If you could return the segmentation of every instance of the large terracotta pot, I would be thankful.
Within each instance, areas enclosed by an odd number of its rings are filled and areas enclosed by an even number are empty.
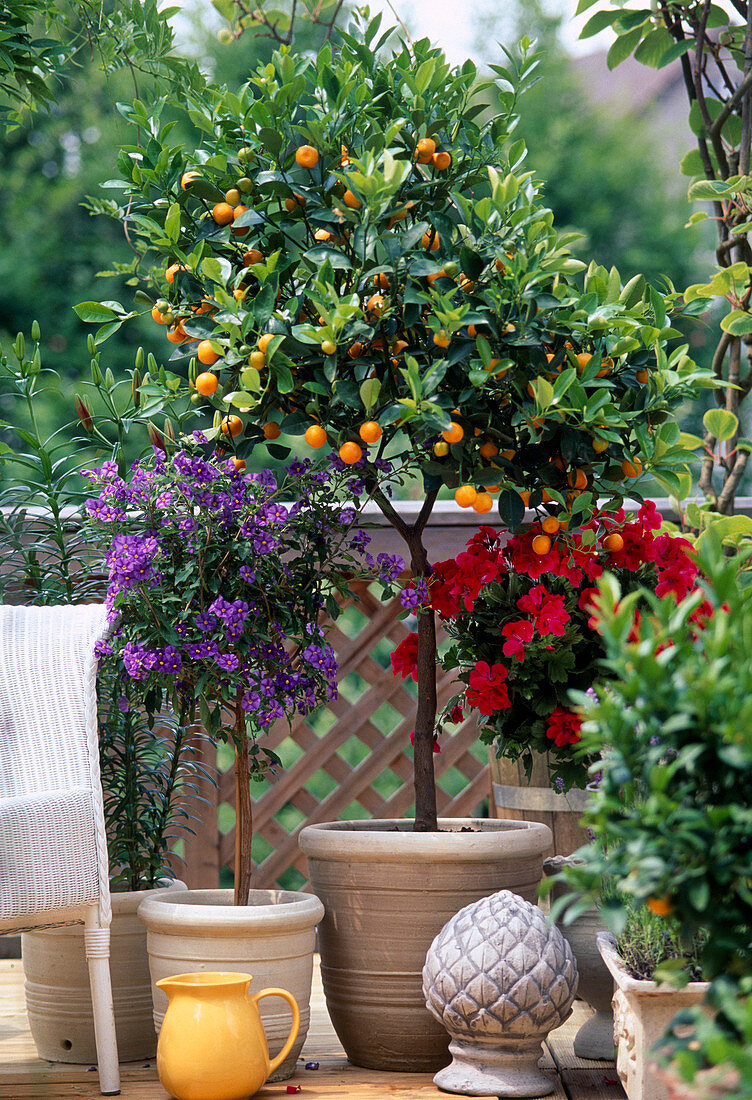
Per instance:
[[[29,1026],[40,1057],[47,1060],[83,1064],[97,1062],[88,968],[85,957],[83,924],[23,933],[22,952]],[[146,946],[146,932],[137,916],[137,908],[147,898],[173,896],[187,889],[184,883],[177,881],[158,889],[112,894],[113,917],[111,926],[110,965],[119,1059],[125,1062],[155,1057],[157,1042],[152,1013],[151,984]]]
[[[542,856],[551,843],[551,831],[542,824],[492,820],[458,819],[439,821],[439,833],[414,833],[411,821],[400,820],[340,822],[307,826],[300,833],[300,846],[308,858],[309,873],[314,890],[324,903],[326,914],[319,931],[323,983],[330,1017],[351,1063],[369,1068],[407,1072],[435,1072],[450,1062],[447,1033],[427,1011],[422,990],[422,971],[429,946],[444,924],[465,905],[505,888],[534,903],[542,873]]]
[[[277,890],[251,890],[247,906],[233,906],[233,890],[191,890],[173,898],[150,898],[137,911],[147,930],[147,944],[152,983],[179,974],[202,972],[243,972],[253,975],[252,992],[271,986],[288,990],[299,1004],[300,1018],[299,1034],[289,1054],[269,1079],[277,1082],[292,1076],[309,1027],[311,987],[316,926],[324,915],[324,907],[316,896],[300,892]],[[258,1004],[272,1060],[280,1052],[290,1031],[290,1007],[283,999],[269,996]],[[154,1024],[159,1031],[168,1005],[167,995],[153,984]]]
[[[617,952],[615,940],[609,932],[600,932],[597,937],[598,949],[615,982],[616,988],[613,999],[614,1019],[614,1035],[617,1046],[617,1071],[629,1100],[669,1100],[670,1094],[666,1085],[655,1072],[655,1066],[651,1061],[651,1050],[667,1029],[673,1019],[680,1010],[698,1005],[704,1000],[709,984],[705,982],[691,982],[680,989],[652,981],[635,979],[628,972]]]

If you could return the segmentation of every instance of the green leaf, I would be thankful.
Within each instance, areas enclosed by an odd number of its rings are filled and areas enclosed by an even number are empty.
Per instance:
[[[114,310],[98,302],[88,301],[73,306],[74,310],[81,320],[87,323],[102,323],[114,320],[118,315]]]
[[[685,154],[680,163],[680,170],[682,174],[693,177],[704,174],[704,165],[699,150],[695,148],[690,150]]]
[[[706,430],[719,441],[724,441],[732,438],[738,430],[739,424],[738,418],[732,413],[723,409],[710,409],[703,415],[703,424]]]
[[[376,378],[368,378],[360,385],[360,397],[367,413],[376,405],[381,389],[381,382]]]
[[[614,69],[630,56],[642,38],[642,30],[640,26],[627,33],[618,37],[609,49],[607,56],[607,65],[610,71]]]
[[[740,336],[752,333],[752,313],[742,310],[733,310],[721,320],[721,328],[732,336]]]
[[[663,57],[673,43],[673,39],[666,29],[659,26],[647,34],[634,53],[635,60],[650,67],[659,68]]]
[[[662,68],[674,61],[678,59],[693,48],[694,43],[692,39],[686,39],[679,42],[675,42],[672,46],[668,48],[661,58],[657,67]]]
[[[505,490],[499,495],[498,506],[499,515],[506,526],[513,531],[523,522],[525,514],[525,506],[520,494],[513,490]]]
[[[171,204],[165,219],[165,231],[170,240],[174,243],[178,242],[180,234],[181,220],[181,209],[179,204],[176,202]]]
[[[586,23],[579,36],[581,40],[595,35],[610,26],[620,18],[622,14],[620,10],[614,11],[602,10],[595,13]]]

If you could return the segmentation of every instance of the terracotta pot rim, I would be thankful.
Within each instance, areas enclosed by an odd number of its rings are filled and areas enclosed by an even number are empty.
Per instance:
[[[690,982],[679,989],[666,983],[658,983],[652,980],[634,978],[628,971],[617,950],[615,937],[607,931],[597,933],[596,941],[599,952],[619,988],[626,992],[645,996],[690,995],[693,1000],[705,995],[710,986],[710,982]]]
[[[314,894],[281,890],[253,890],[249,893],[254,903],[247,906],[234,906],[232,889],[217,890],[187,890],[172,897],[154,896],[143,900],[138,908],[138,916],[150,932],[165,932],[179,935],[204,934],[235,936],[250,932],[257,934],[291,933],[315,926],[324,917],[324,906]]]
[[[187,885],[179,879],[164,882],[157,887],[133,891],[112,892],[110,896],[113,914],[135,914],[140,904],[148,898],[187,891]]]
[[[326,822],[306,826],[299,835],[299,845],[306,856],[344,862],[377,860],[381,862],[420,863],[445,863],[486,861],[501,856],[517,857],[540,856],[552,843],[552,833],[545,824],[508,820],[465,818],[439,819],[440,833],[413,832],[410,819],[390,819]]]

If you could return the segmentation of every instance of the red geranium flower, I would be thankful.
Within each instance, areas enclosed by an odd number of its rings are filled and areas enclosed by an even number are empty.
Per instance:
[[[498,710],[507,709],[511,706],[507,688],[504,682],[508,674],[506,667],[500,664],[495,664],[491,667],[486,661],[478,661],[471,672],[469,678],[469,686],[466,691],[466,698],[469,705],[479,710],[481,714],[489,715]]]
[[[546,733],[547,738],[553,740],[557,747],[562,747],[568,744],[576,744],[580,739],[580,731],[582,723],[582,719],[572,711],[558,705],[549,715]]]
[[[394,676],[401,675],[404,680],[410,675],[417,683],[418,677],[417,669],[418,637],[417,632],[413,632],[400,642],[390,656]]]
[[[520,662],[524,661],[525,655],[524,646],[532,640],[534,633],[534,625],[528,620],[518,620],[505,625],[502,630],[503,636],[508,639],[503,645],[502,649],[505,656],[512,657]]]

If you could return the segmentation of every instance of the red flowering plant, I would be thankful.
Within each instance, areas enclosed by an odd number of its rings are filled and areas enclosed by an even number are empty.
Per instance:
[[[569,689],[588,690],[609,674],[601,665],[606,652],[591,611],[597,580],[606,570],[616,575],[624,594],[644,585],[661,596],[671,594],[679,601],[695,588],[698,571],[688,540],[659,532],[661,520],[652,501],[646,501],[632,519],[622,509],[614,514],[597,513],[579,528],[549,536],[542,528],[552,524],[538,520],[512,538],[488,526],[481,527],[456,558],[437,563],[421,590],[412,582],[402,591],[402,604],[409,610],[431,609],[439,615],[453,642],[440,660],[445,669],[456,669],[464,689],[449,702],[438,723],[461,720],[465,708],[475,709],[482,718],[481,739],[496,745],[499,755],[522,760],[529,774],[534,752],[548,752],[552,782],[561,788],[585,784],[593,757],[575,748],[580,739],[580,719],[569,703]],[[410,634],[391,655],[395,675],[415,675],[417,634]]]

